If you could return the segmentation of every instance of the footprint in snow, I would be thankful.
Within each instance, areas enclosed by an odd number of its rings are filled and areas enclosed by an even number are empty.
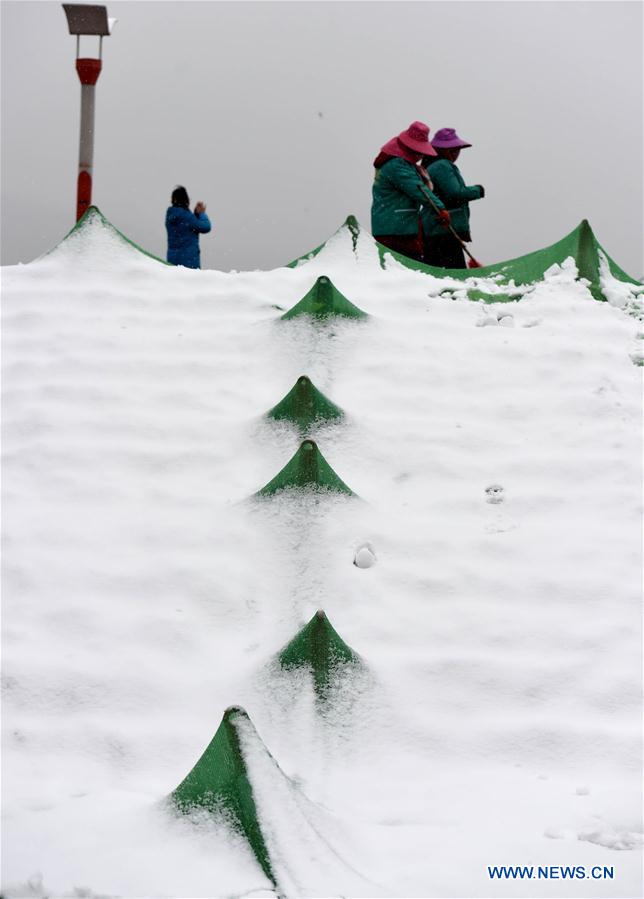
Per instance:
[[[639,831],[626,828],[613,828],[607,827],[604,829],[588,829],[578,832],[577,837],[579,841],[589,842],[612,850],[633,850],[644,846],[644,835]]]
[[[497,326],[499,322],[495,315],[488,315],[476,322],[476,326],[479,327]]]
[[[356,551],[353,562],[356,567],[364,569],[372,567],[376,561],[376,557],[370,544],[365,544]]]
[[[515,325],[513,313],[506,311],[501,311],[497,313],[490,313],[484,316],[483,318],[476,322],[476,327],[486,327],[493,326],[514,327]]]
[[[499,516],[496,521],[487,524],[484,529],[486,533],[495,534],[500,534],[509,532],[513,530],[517,529],[518,525],[508,519],[503,518]]]
[[[504,489],[501,485],[493,484],[485,488],[486,498],[486,502],[493,504],[498,504],[504,501],[504,497],[503,495]]]

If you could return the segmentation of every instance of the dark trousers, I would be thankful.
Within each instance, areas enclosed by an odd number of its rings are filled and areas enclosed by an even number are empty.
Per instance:
[[[450,233],[445,234],[439,235],[426,238],[424,254],[424,262],[428,265],[445,268],[466,269],[465,256],[459,240]]]
[[[390,249],[407,257],[416,261],[422,261],[423,255],[422,238],[418,235],[374,235],[375,240]]]

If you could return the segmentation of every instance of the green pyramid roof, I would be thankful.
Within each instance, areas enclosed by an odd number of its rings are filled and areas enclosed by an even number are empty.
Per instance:
[[[59,247],[70,237],[98,223],[105,228],[115,234],[127,244],[146,256],[165,265],[171,265],[168,262],[148,252],[128,238],[108,221],[97,206],[92,205],[88,207],[86,211],[69,232],[65,236],[47,255]]]
[[[391,256],[405,267],[441,278],[449,277],[459,280],[476,277],[500,276],[498,283],[502,285],[512,281],[519,286],[527,285],[542,280],[546,271],[554,264],[560,264],[570,256],[574,257],[581,278],[587,279],[590,283],[589,289],[594,297],[599,300],[605,299],[600,287],[600,254],[604,255],[611,273],[617,280],[640,286],[640,281],[629,276],[606,252],[596,238],[588,221],[584,219],[575,229],[556,243],[516,258],[491,264],[478,269],[444,269],[426,265],[404,256],[374,241],[377,248],[382,266],[386,266],[385,255]],[[364,231],[353,215],[349,216],[344,224],[332,237],[346,232],[346,237],[352,237],[354,253],[356,252],[358,235]],[[521,297],[498,294],[487,294],[483,291],[471,289],[468,293],[471,299],[498,302],[517,299]],[[326,241],[310,253],[302,256],[290,263],[291,268],[319,254],[329,241]]]
[[[354,215],[350,214],[346,219],[344,223],[340,226],[332,237],[343,234],[345,231],[351,238],[354,252],[356,251],[358,238],[361,230],[361,226]],[[297,258],[288,264],[287,267],[292,268],[296,267],[300,262],[307,261],[315,257],[327,244],[331,238],[318,246],[313,250],[306,254]]]
[[[344,413],[315,387],[307,376],[302,375],[297,380],[294,386],[280,402],[268,412],[267,416],[276,420],[287,420],[295,423],[304,435],[312,424],[317,421],[327,421],[343,417]]]
[[[353,492],[338,476],[324,458],[314,441],[308,439],[303,441],[295,454],[283,469],[266,485],[254,495],[259,496],[272,495],[285,488],[322,488],[354,496]]]
[[[359,657],[342,639],[332,626],[323,610],[319,610],[278,655],[279,664],[285,669],[305,667],[312,671],[316,693],[320,696],[324,696],[329,683],[329,674],[341,664],[360,664]]]
[[[640,283],[624,272],[608,255],[598,242],[588,221],[584,219],[573,231],[555,244],[514,259],[474,269],[442,269],[414,261],[379,244],[378,249],[383,267],[385,254],[390,254],[406,267],[427,273],[439,278],[449,277],[460,280],[475,277],[484,278],[499,275],[501,284],[513,281],[518,285],[527,285],[543,279],[545,273],[553,264],[561,264],[569,257],[574,257],[580,277],[590,281],[589,289],[595,299],[605,300],[600,284],[600,252],[605,256],[612,275],[619,280],[635,284]],[[469,294],[472,299],[486,299],[490,302],[497,302],[511,298],[493,294],[484,295],[482,291],[470,290]]]
[[[225,712],[219,728],[203,754],[186,777],[170,795],[169,800],[180,813],[188,813],[197,808],[203,808],[209,811],[223,811],[231,816],[237,829],[245,836],[265,874],[275,884],[275,879],[259,821],[251,784],[237,728],[238,724],[242,719],[250,723],[247,713],[239,707],[231,707]]]
[[[319,277],[309,292],[290,310],[280,317],[285,321],[300,315],[306,314],[319,318],[323,318],[331,316],[342,316],[357,319],[367,318],[367,314],[349,301],[344,295],[340,293],[327,276],[323,275]]]

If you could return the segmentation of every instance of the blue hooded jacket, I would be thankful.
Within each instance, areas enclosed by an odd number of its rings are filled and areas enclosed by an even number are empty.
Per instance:
[[[172,206],[167,209],[165,224],[168,236],[168,242],[167,261],[173,264],[195,269],[200,268],[199,233],[208,233],[211,229],[211,224],[208,217],[204,212],[196,215],[188,209],[176,206]]]

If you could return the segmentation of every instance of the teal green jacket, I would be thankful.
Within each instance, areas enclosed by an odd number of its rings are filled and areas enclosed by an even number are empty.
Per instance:
[[[428,193],[439,208],[445,208],[440,199],[426,187],[419,173],[413,164],[399,157],[394,157],[385,162],[382,166],[376,169],[372,195],[371,228],[373,235],[417,235],[419,228],[419,213]]]
[[[480,185],[466,186],[463,178],[457,166],[449,160],[442,158],[430,164],[428,172],[433,183],[435,193],[440,197],[450,214],[452,227],[462,238],[470,240],[469,211],[469,202],[483,197],[485,192]],[[426,208],[423,213],[423,229],[428,237],[448,233],[431,208]]]

